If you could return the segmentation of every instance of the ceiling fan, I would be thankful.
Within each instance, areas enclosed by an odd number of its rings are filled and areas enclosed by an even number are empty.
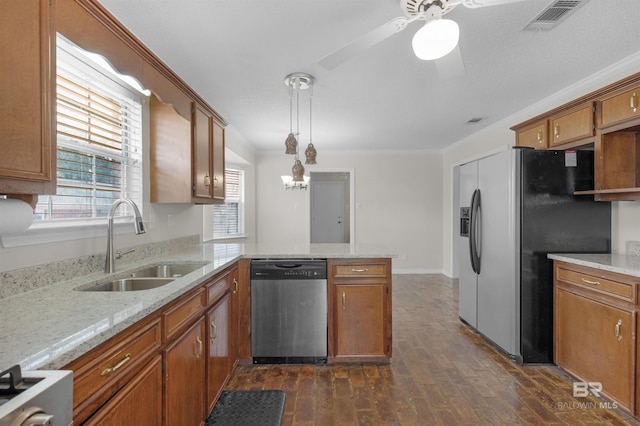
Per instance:
[[[330,71],[358,54],[362,51],[375,45],[403,30],[412,22],[420,20],[425,21],[425,25],[417,31],[412,40],[412,47],[417,57],[424,60],[437,60],[440,75],[444,69],[455,74],[464,74],[464,65],[457,45],[459,34],[458,24],[454,21],[441,18],[460,4],[468,8],[475,8],[520,2],[525,0],[400,0],[402,10],[405,16],[397,17],[369,32],[319,60],[319,64]],[[443,70],[439,65],[444,65]]]

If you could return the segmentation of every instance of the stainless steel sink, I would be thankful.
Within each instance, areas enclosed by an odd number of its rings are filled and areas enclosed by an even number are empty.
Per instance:
[[[197,270],[206,265],[207,264],[180,264],[168,263],[149,267],[136,271],[130,274],[131,277],[167,278],[176,278],[181,277]]]
[[[97,284],[93,286],[82,288],[78,288],[75,290],[86,291],[97,291],[114,292],[137,291],[153,289],[163,286],[173,281],[173,278],[125,278]]]

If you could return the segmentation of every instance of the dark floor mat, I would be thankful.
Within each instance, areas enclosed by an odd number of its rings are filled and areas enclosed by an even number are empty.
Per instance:
[[[282,423],[285,405],[286,396],[284,391],[278,390],[264,390],[260,391],[223,391],[211,413],[206,421],[205,426],[217,425],[228,426],[280,426]]]

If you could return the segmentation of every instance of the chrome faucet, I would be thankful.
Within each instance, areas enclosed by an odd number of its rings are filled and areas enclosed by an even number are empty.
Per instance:
[[[145,233],[144,225],[141,216],[139,209],[133,201],[129,199],[118,199],[111,206],[108,216],[107,247],[104,273],[111,273],[115,272],[115,258],[113,244],[113,222],[114,214],[118,206],[123,203],[128,205],[133,209],[135,217],[134,220],[135,234],[141,234]]]

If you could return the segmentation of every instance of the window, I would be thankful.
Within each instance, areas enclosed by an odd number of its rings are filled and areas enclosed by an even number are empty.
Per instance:
[[[112,202],[119,198],[131,198],[141,209],[142,205],[142,116],[141,95],[130,88],[114,74],[110,74],[92,61],[73,45],[58,36],[57,61],[57,191],[56,195],[39,197],[34,218],[39,221],[82,220],[107,217]],[[119,215],[131,215],[122,208]]]
[[[244,236],[244,170],[237,167],[229,167],[225,169],[225,204],[213,205],[213,235],[214,239],[231,238]]]

